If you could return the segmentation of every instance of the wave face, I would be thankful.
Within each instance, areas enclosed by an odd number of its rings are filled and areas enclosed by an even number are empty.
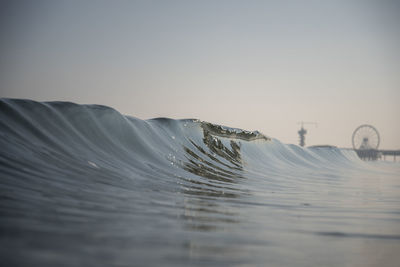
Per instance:
[[[0,253],[3,266],[205,266],[247,265],[290,266],[362,266],[369,265],[394,266],[400,261],[400,169],[398,164],[383,162],[362,162],[353,151],[335,148],[303,148],[293,145],[286,145],[260,133],[225,127],[193,119],[177,120],[162,118],[143,120],[123,115],[109,107],[97,105],[81,105],[65,102],[36,102],[28,100],[2,99],[0,103]]]

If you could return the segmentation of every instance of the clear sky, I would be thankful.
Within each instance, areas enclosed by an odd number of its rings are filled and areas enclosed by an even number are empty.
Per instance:
[[[306,145],[329,144],[345,147],[351,147],[351,134],[356,127],[365,123],[373,124],[381,133],[381,148],[400,149],[400,1],[337,0],[333,1],[303,0],[284,1],[170,1],[14,1],[0,1],[0,97],[25,98],[43,101],[60,100],[112,106],[122,113],[145,119],[156,117],[195,118],[229,126],[260,131],[287,143],[298,143],[298,121],[314,121],[319,123],[318,128],[309,124]]]

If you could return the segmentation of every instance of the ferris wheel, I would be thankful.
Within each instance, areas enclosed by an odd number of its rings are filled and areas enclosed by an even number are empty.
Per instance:
[[[352,141],[353,149],[358,150],[369,150],[378,149],[380,142],[380,137],[378,132],[376,128],[370,125],[365,124],[360,126],[353,132],[352,139]]]

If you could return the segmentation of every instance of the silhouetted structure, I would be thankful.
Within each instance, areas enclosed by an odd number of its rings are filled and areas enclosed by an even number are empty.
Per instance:
[[[379,152],[383,157],[384,161],[386,158],[386,156],[393,156],[393,160],[396,161],[396,156],[400,156],[400,150],[380,150]]]
[[[352,136],[352,142],[353,148],[361,159],[368,160],[377,160],[379,156],[378,148],[380,143],[380,137],[378,132],[376,128],[371,125],[364,124],[356,128]]]
[[[302,147],[306,146],[305,145],[305,135],[307,134],[307,130],[305,129],[304,129],[303,125],[306,124],[315,124],[317,126],[318,124],[314,122],[299,122],[300,125],[301,123],[301,128],[298,132],[299,136],[299,145]]]
[[[304,147],[305,143],[305,136],[307,132],[308,131],[303,128],[303,127],[303,125],[299,131],[298,130],[299,138],[299,145],[303,147]]]
[[[376,128],[371,125],[364,124],[356,128],[356,129],[353,133],[352,138],[352,142],[353,148],[356,152],[359,157],[364,160],[377,160],[383,156],[385,160],[385,155],[389,155],[394,157],[394,161],[396,160],[396,156],[400,156],[400,150],[380,150],[378,149],[380,142],[380,137],[379,133]]]

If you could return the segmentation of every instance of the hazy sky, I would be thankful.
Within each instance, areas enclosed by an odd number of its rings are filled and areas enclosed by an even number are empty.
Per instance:
[[[308,125],[307,145],[326,144],[350,147],[352,131],[361,124],[370,123],[380,131],[383,148],[400,149],[400,1],[336,1],[216,1],[14,1],[0,1],[0,97],[25,98],[43,101],[58,100],[109,105],[123,113],[143,119],[156,117],[195,118],[229,126],[261,131],[286,143],[298,143],[298,121],[316,121],[320,126]]]

